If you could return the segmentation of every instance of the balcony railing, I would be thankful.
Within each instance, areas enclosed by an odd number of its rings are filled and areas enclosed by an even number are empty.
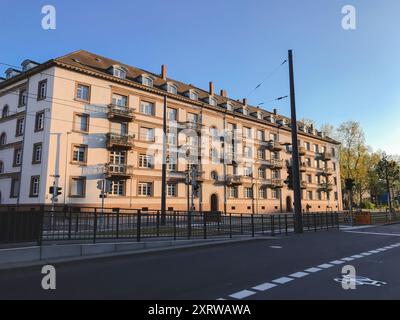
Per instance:
[[[133,115],[134,109],[127,107],[118,106],[113,104],[110,104],[108,107],[108,119],[121,119],[127,121],[132,121],[134,118],[134,113]]]
[[[167,180],[171,182],[182,182],[184,183],[186,181],[187,173],[183,171],[168,171],[167,174]]]
[[[272,151],[280,151],[284,148],[283,147],[279,141],[269,141],[267,145],[267,148]]]
[[[227,185],[230,186],[234,186],[241,185],[243,183],[242,178],[242,176],[238,175],[227,175],[226,180]]]
[[[130,149],[133,147],[134,143],[134,138],[136,138],[132,135],[124,135],[113,133],[108,133],[107,136],[107,148],[117,148]]]
[[[261,185],[267,186],[273,188],[283,188],[284,184],[283,180],[281,179],[274,178],[270,179],[262,179]]]
[[[110,178],[115,177],[129,177],[133,175],[133,166],[129,165],[122,164],[111,164],[111,163],[106,165],[106,176]]]
[[[329,152],[322,152],[321,155],[320,154],[322,160],[325,161],[330,161],[332,158],[332,154]]]

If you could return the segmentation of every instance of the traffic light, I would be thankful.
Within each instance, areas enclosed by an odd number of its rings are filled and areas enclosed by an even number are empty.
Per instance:
[[[293,190],[293,173],[291,168],[290,167],[287,171],[287,179],[284,181],[285,185],[286,183],[289,189]]]
[[[49,188],[49,194],[51,194],[57,196],[62,194],[62,188],[60,187],[56,187],[52,186],[50,187]]]

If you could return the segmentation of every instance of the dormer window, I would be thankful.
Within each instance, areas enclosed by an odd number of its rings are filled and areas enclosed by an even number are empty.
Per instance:
[[[261,120],[263,119],[263,115],[262,112],[258,111],[257,114],[257,118]]]
[[[148,76],[146,76],[142,75],[141,78],[141,80],[142,84],[149,87],[153,87],[153,79]]]
[[[178,93],[178,90],[176,86],[172,84],[168,83],[167,86],[167,90],[169,93],[176,94]]]
[[[126,77],[127,72],[126,71],[124,68],[116,66],[114,66],[112,70],[113,71],[113,75],[116,77],[123,79],[127,78]]]
[[[231,103],[227,103],[226,106],[227,110],[229,111],[233,111],[233,105]]]
[[[211,97],[209,97],[209,104],[213,106],[217,106],[217,100],[215,98]]]
[[[249,112],[247,108],[243,108],[243,115],[247,115],[246,116],[250,113]]]
[[[6,79],[9,79],[18,75],[19,73],[20,75],[20,71],[10,68],[5,71],[6,77]]]
[[[195,91],[191,90],[189,93],[189,96],[191,100],[193,100],[197,101],[198,99],[198,95]]]

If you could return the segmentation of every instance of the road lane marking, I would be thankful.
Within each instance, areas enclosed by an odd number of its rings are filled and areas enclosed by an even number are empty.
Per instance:
[[[265,291],[273,288],[277,286],[277,284],[268,283],[268,282],[254,287],[252,289],[259,291]]]
[[[351,258],[360,259],[358,258],[363,258],[363,256],[358,254],[356,255],[351,256]]]
[[[322,264],[318,266],[318,268],[327,269],[333,267],[333,265],[331,264]]]
[[[365,256],[369,256],[373,254],[369,252],[364,252],[366,253],[362,253],[359,255]]]
[[[270,248],[275,249],[281,249],[284,247],[280,246],[270,246]]]
[[[314,267],[304,270],[305,272],[314,273],[315,273],[322,270],[322,269]]]
[[[346,261],[337,260],[333,260],[335,261],[331,261],[330,264],[339,265],[340,264],[344,264],[345,262]]]
[[[294,280],[293,278],[283,277],[276,279],[272,281],[272,282],[280,284],[284,284]]]
[[[380,252],[376,250],[372,250],[368,252],[375,254]]]
[[[297,272],[295,273],[294,273],[290,275],[289,276],[289,277],[296,278],[301,278],[306,276],[310,274],[309,273],[301,272]]]
[[[236,299],[242,299],[250,296],[255,294],[256,292],[248,290],[244,290],[237,292],[229,296]]]
[[[355,260],[356,259],[349,257],[344,258],[340,259],[343,260],[347,262]]]

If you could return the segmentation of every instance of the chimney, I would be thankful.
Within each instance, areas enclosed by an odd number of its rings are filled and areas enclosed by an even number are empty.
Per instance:
[[[248,102],[247,98],[245,98],[241,101],[243,101],[243,105],[247,106],[247,102]]]
[[[214,95],[214,85],[212,81],[210,81],[209,84],[209,91],[210,95]]]
[[[223,97],[227,97],[227,95],[226,90],[221,90],[220,96],[221,95]]]
[[[274,109],[273,110],[274,115],[277,115],[277,109],[276,108]]]
[[[164,81],[165,80],[167,79],[167,66],[163,64],[161,67],[161,75]]]

